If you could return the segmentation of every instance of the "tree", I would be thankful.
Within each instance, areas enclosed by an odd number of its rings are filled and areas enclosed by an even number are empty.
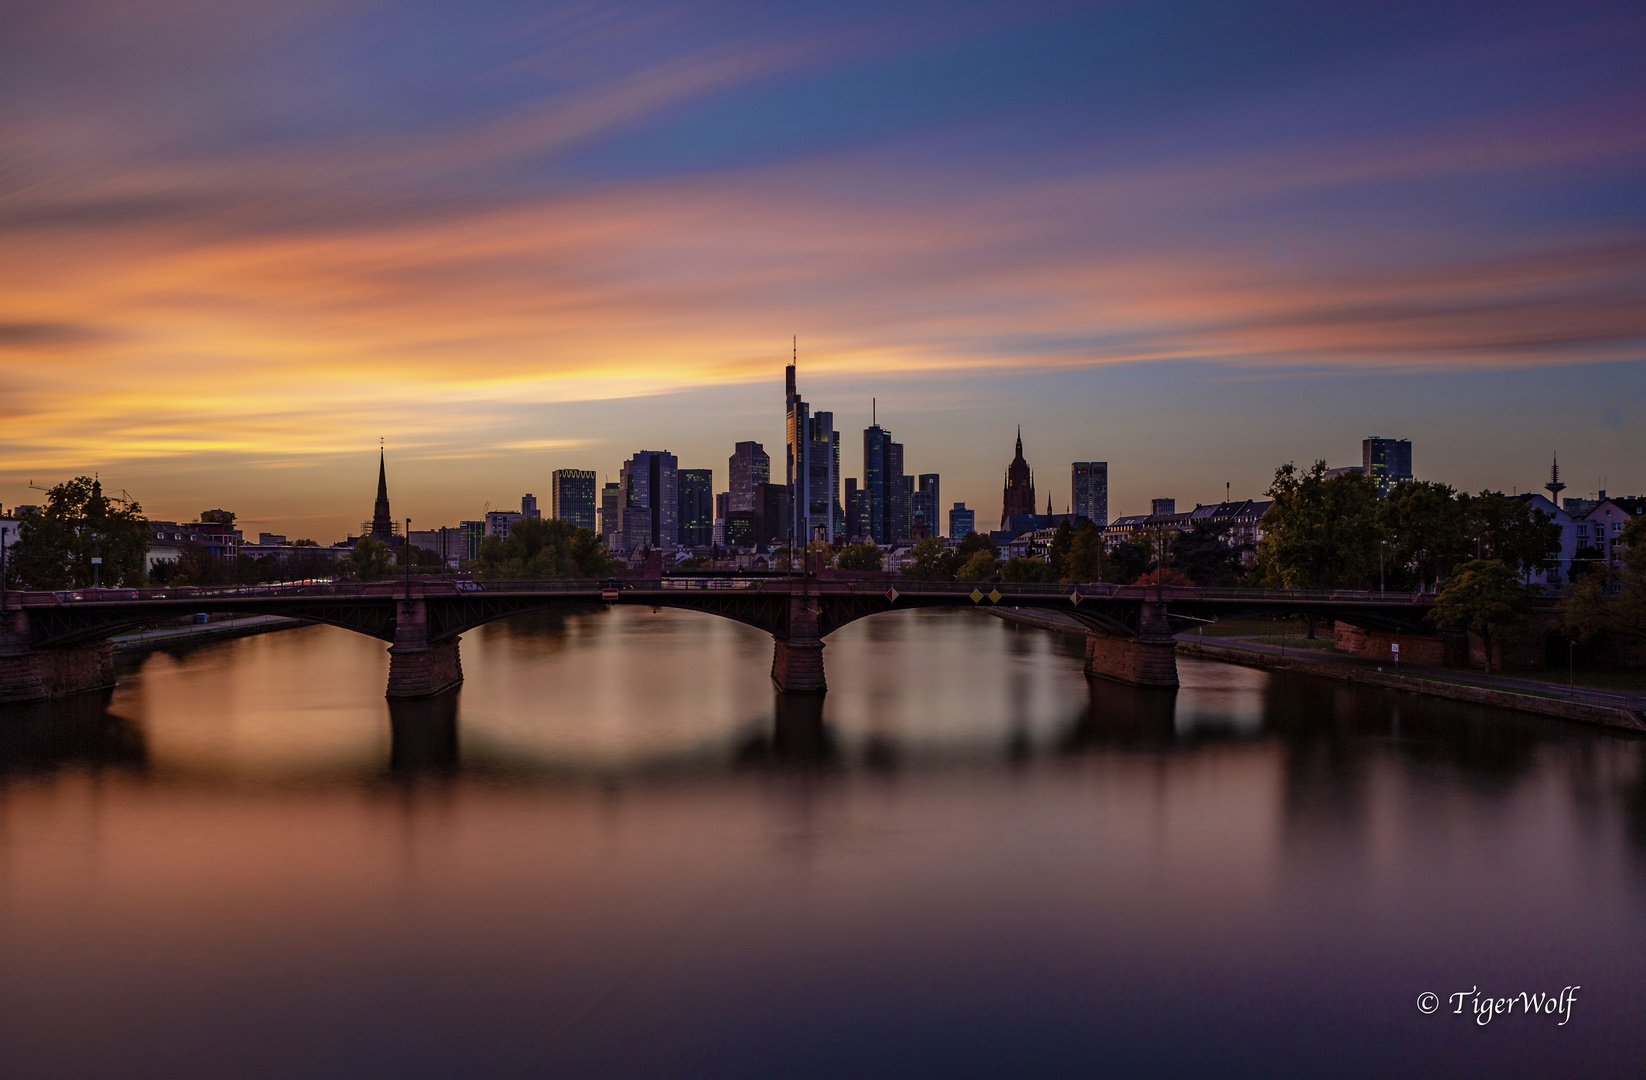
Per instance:
[[[916,542],[911,551],[911,557],[902,572],[904,578],[912,580],[939,581],[953,581],[961,563],[958,551],[951,548],[938,537],[927,537]]]
[[[987,582],[995,579],[999,564],[997,555],[985,549],[979,549],[971,553],[961,564],[955,575],[957,580],[971,582]]]
[[[956,551],[963,564],[977,552],[985,551],[994,559],[998,560],[999,554],[998,545],[986,534],[974,531],[967,534],[958,545]]]
[[[18,541],[7,550],[7,574],[11,583],[25,588],[44,589],[82,588],[99,581],[104,586],[135,587],[146,583],[150,530],[137,502],[120,504],[104,495],[97,480],[82,476],[53,486],[42,509],[25,511],[20,515]],[[101,558],[100,570],[92,561]]]
[[[195,541],[188,541],[183,544],[176,559],[157,563],[150,575],[152,583],[174,587],[190,585],[197,586],[227,584],[233,576],[227,562],[214,554],[202,544]]]
[[[1561,547],[1561,529],[1547,513],[1533,508],[1528,501],[1487,490],[1473,496],[1461,496],[1467,540],[1472,542],[1474,556],[1497,559],[1524,577],[1545,565],[1550,554]]]
[[[1068,553],[1064,559],[1060,580],[1072,583],[1093,583],[1105,580],[1106,553],[1101,529],[1091,522],[1084,522],[1073,532]]]
[[[618,565],[607,552],[599,535],[588,529],[557,519],[533,518],[513,522],[506,539],[493,536],[482,539],[479,554],[479,572],[482,577],[496,579],[587,579],[608,577]]]
[[[1585,572],[1574,571],[1572,587],[1562,606],[1562,630],[1576,640],[1587,641],[1604,634],[1613,634],[1636,639],[1646,639],[1646,514],[1629,522],[1618,536],[1617,543],[1622,549],[1621,565],[1614,574],[1603,562],[1588,563]],[[1583,549],[1596,551],[1594,558],[1600,559],[1599,549]]]
[[[1044,581],[1055,582],[1063,579],[1067,571],[1067,562],[1076,531],[1066,517],[1056,528],[1046,556],[1047,567],[1044,577]],[[1091,523],[1082,521],[1083,526]]]
[[[388,571],[393,561],[394,555],[389,545],[369,535],[364,535],[358,540],[350,557],[350,562],[354,574],[360,581],[374,581],[384,576]]]
[[[1129,540],[1122,540],[1104,555],[1103,567],[1104,567],[1103,581],[1120,584],[1130,583],[1147,570],[1153,561],[1150,554],[1144,547]]]
[[[1523,584],[1516,571],[1498,559],[1477,559],[1463,565],[1448,578],[1428,616],[1439,627],[1470,631],[1481,637],[1484,650],[1486,673],[1492,672],[1493,641],[1522,635],[1530,624],[1530,603],[1534,590]]]
[[[1451,486],[1429,481],[1412,481],[1392,486],[1377,508],[1378,529],[1387,544],[1383,552],[1386,580],[1390,587],[1400,590],[1436,585],[1457,566],[1475,555],[1467,541],[1463,507]]]
[[[837,568],[844,571],[879,571],[883,564],[882,553],[877,545],[869,543],[853,543],[842,548],[835,560]]]
[[[1328,589],[1364,585],[1376,574],[1380,536],[1376,521],[1377,493],[1374,483],[1362,476],[1349,474],[1328,478],[1325,461],[1317,461],[1308,472],[1299,472],[1293,463],[1281,465],[1267,494],[1274,501],[1262,520],[1264,535],[1258,549],[1257,574],[1265,585],[1295,589]]]
[[[1228,525],[1201,520],[1192,530],[1178,534],[1172,539],[1170,547],[1172,564],[1196,584],[1205,587],[1233,586],[1241,579],[1243,569],[1240,552],[1228,542]]]
[[[1050,570],[1049,565],[1041,558],[1030,556],[1011,556],[1000,570],[1003,582],[1020,583],[1039,583],[1045,581]]]
[[[1141,586],[1150,586],[1159,584],[1168,587],[1194,587],[1197,583],[1189,576],[1176,568],[1168,566],[1163,568],[1154,568],[1144,573],[1131,584]]]

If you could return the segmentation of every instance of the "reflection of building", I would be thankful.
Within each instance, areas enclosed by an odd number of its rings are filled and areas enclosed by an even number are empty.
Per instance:
[[[712,542],[714,518],[714,502],[712,469],[682,469],[677,472],[678,482],[677,515],[679,545],[686,547],[706,547]]]
[[[1108,525],[1107,506],[1107,462],[1073,462],[1072,466],[1070,511],[1077,516],[1083,517],[1102,527]]]
[[[622,550],[633,553],[645,549],[673,550],[678,544],[678,467],[676,457],[667,451],[641,451],[624,464],[620,475],[619,544]]]
[[[582,528],[594,530],[596,526],[595,490],[596,478],[593,470],[561,469],[551,473],[551,514],[555,519],[565,521]]]
[[[1363,440],[1363,474],[1376,485],[1380,496],[1385,496],[1393,484],[1411,480],[1413,476],[1410,440],[1372,437]]]
[[[1013,515],[1036,515],[1034,482],[1032,471],[1023,456],[1020,426],[1016,442],[1015,455],[1006,472],[1003,496],[1003,509],[1001,519],[1001,529],[1008,529]]]
[[[949,512],[949,535],[952,540],[962,539],[975,530],[975,512],[967,507],[964,502],[955,502]]]
[[[728,511],[753,511],[759,486],[770,482],[770,458],[759,442],[745,441],[736,443],[734,452],[728,460],[729,474],[727,493],[729,497]]]

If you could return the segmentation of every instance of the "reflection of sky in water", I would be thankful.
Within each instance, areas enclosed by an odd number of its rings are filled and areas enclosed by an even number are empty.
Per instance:
[[[1185,661],[1176,694],[1083,680],[1078,642],[969,613],[915,613],[858,622],[830,638],[824,719],[772,694],[769,637],[709,616],[625,610],[499,623],[464,638],[465,687],[444,709],[388,706],[383,644],[323,626],[232,641],[126,667],[106,715],[94,695],[56,710],[0,710],[0,1039],[7,1075],[309,1076],[313,1075],[1130,1076],[1629,1075],[1646,995],[1636,959],[1646,951],[1646,743],[1410,696]],[[1577,1028],[1444,1025],[1412,1007],[1420,990],[1552,988],[1582,982]],[[460,754],[421,771],[404,766],[418,722],[453,722]],[[827,731],[821,749],[793,735],[810,723]]]

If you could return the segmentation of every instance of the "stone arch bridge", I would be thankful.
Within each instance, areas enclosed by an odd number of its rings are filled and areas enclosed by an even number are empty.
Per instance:
[[[1140,685],[1177,686],[1173,633],[1188,626],[1251,614],[1300,614],[1383,632],[1432,634],[1424,619],[1433,595],[1107,585],[983,584],[778,576],[678,576],[600,581],[474,581],[432,578],[365,584],[308,584],[207,588],[7,592],[0,608],[0,702],[50,698],[113,684],[112,635],[198,613],[287,616],[340,627],[390,642],[389,697],[437,695],[462,681],[458,639],[467,629],[525,612],[599,604],[627,604],[701,611],[754,626],[774,637],[773,680],[784,692],[824,691],[823,638],[847,623],[882,612],[916,608],[1011,608],[1058,612],[1087,628],[1087,672]]]

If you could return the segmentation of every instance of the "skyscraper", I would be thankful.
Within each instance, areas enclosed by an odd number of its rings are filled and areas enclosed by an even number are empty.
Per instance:
[[[770,482],[770,458],[760,442],[744,441],[736,444],[734,452],[728,460],[728,471],[729,479],[727,493],[730,497],[728,511],[741,511],[754,510],[759,486]]]
[[[1376,485],[1380,497],[1385,496],[1393,485],[1413,478],[1410,440],[1379,437],[1363,439],[1363,475]]]
[[[1086,518],[1102,528],[1107,526],[1107,462],[1073,462],[1072,466],[1071,497],[1070,512]]]
[[[918,487],[914,495],[912,515],[912,535],[921,537],[942,535],[940,484],[939,474],[919,474]]]
[[[600,514],[600,532],[609,550],[616,550],[620,534],[621,486],[618,482],[606,482],[602,488]]]
[[[836,530],[835,509],[839,499],[835,475],[836,445],[831,412],[810,413],[808,404],[797,394],[795,363],[786,367],[786,466],[785,481],[790,503],[790,528],[796,538],[832,540]]]
[[[962,539],[975,530],[975,512],[967,507],[964,502],[955,502],[949,513],[949,534],[952,539]]]
[[[713,540],[714,504],[712,469],[680,469],[678,473],[678,506],[677,515],[679,544],[688,547],[707,547]]]
[[[555,519],[566,521],[574,525],[592,530],[596,528],[595,499],[595,473],[590,470],[562,469],[551,473],[551,514]]]
[[[869,536],[877,543],[886,543],[890,539],[886,530],[887,491],[886,486],[887,465],[886,460],[891,441],[890,435],[876,423],[865,429],[863,436],[863,469],[861,534]]]
[[[1002,529],[1010,529],[1010,519],[1016,515],[1036,515],[1034,484],[1032,471],[1023,456],[1021,430],[1019,426],[1015,454],[1006,472],[1003,496]]]
[[[644,549],[670,550],[678,546],[678,468],[676,456],[666,451],[641,451],[623,464],[620,476],[619,543],[622,550],[633,553]]]
[[[540,514],[535,496],[531,492],[522,496],[521,518],[528,520],[540,518]]]
[[[848,541],[865,535],[867,531],[865,524],[868,518],[867,499],[867,492],[859,489],[857,478],[847,477],[845,481],[845,528]]]

